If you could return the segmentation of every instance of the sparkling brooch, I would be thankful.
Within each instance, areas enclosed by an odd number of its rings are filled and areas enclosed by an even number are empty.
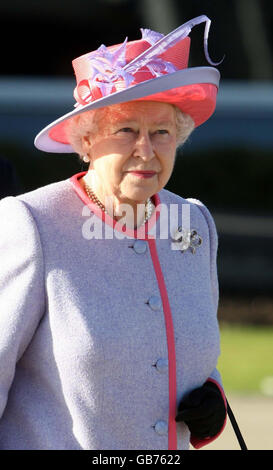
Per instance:
[[[179,226],[174,235],[173,240],[175,243],[172,244],[172,249],[180,250],[183,254],[189,247],[193,255],[194,253],[195,255],[196,250],[202,243],[202,239],[195,229],[192,230],[184,229],[180,226]]]

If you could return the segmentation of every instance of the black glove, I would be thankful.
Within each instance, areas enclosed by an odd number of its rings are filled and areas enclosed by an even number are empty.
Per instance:
[[[198,438],[212,437],[219,433],[223,426],[226,416],[226,409],[224,401],[218,386],[211,382],[206,382],[203,386],[194,390],[180,402],[178,409],[178,413],[175,419],[177,422],[184,421],[187,425],[192,435]]]

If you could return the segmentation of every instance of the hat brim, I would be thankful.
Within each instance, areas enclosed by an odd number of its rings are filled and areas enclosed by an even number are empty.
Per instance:
[[[34,144],[39,150],[56,153],[75,153],[75,151],[68,142],[65,130],[67,123],[69,119],[84,112],[116,104],[130,101],[145,100],[165,102],[176,105],[184,112],[190,115],[194,121],[196,127],[204,123],[213,114],[216,104],[216,98],[219,85],[220,75],[219,71],[213,67],[194,67],[180,70],[171,74],[161,76],[138,84],[103,97],[85,105],[78,105],[75,109],[59,118],[44,128],[35,138]]]

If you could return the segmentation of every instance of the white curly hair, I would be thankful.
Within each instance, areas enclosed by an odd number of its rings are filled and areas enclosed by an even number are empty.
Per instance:
[[[66,134],[70,144],[74,150],[82,160],[85,153],[82,145],[84,136],[93,135],[98,131],[98,125],[95,119],[96,114],[101,109],[84,112],[70,119],[67,124],[66,130]],[[177,106],[173,105],[176,113],[176,120],[177,136],[176,134],[177,147],[183,145],[193,131],[195,127],[194,121],[189,115],[182,112]]]

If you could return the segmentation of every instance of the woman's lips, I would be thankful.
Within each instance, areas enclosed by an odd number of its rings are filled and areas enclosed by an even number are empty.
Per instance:
[[[130,171],[129,173],[134,175],[140,178],[149,178],[153,177],[156,173],[157,172],[151,171]]]

